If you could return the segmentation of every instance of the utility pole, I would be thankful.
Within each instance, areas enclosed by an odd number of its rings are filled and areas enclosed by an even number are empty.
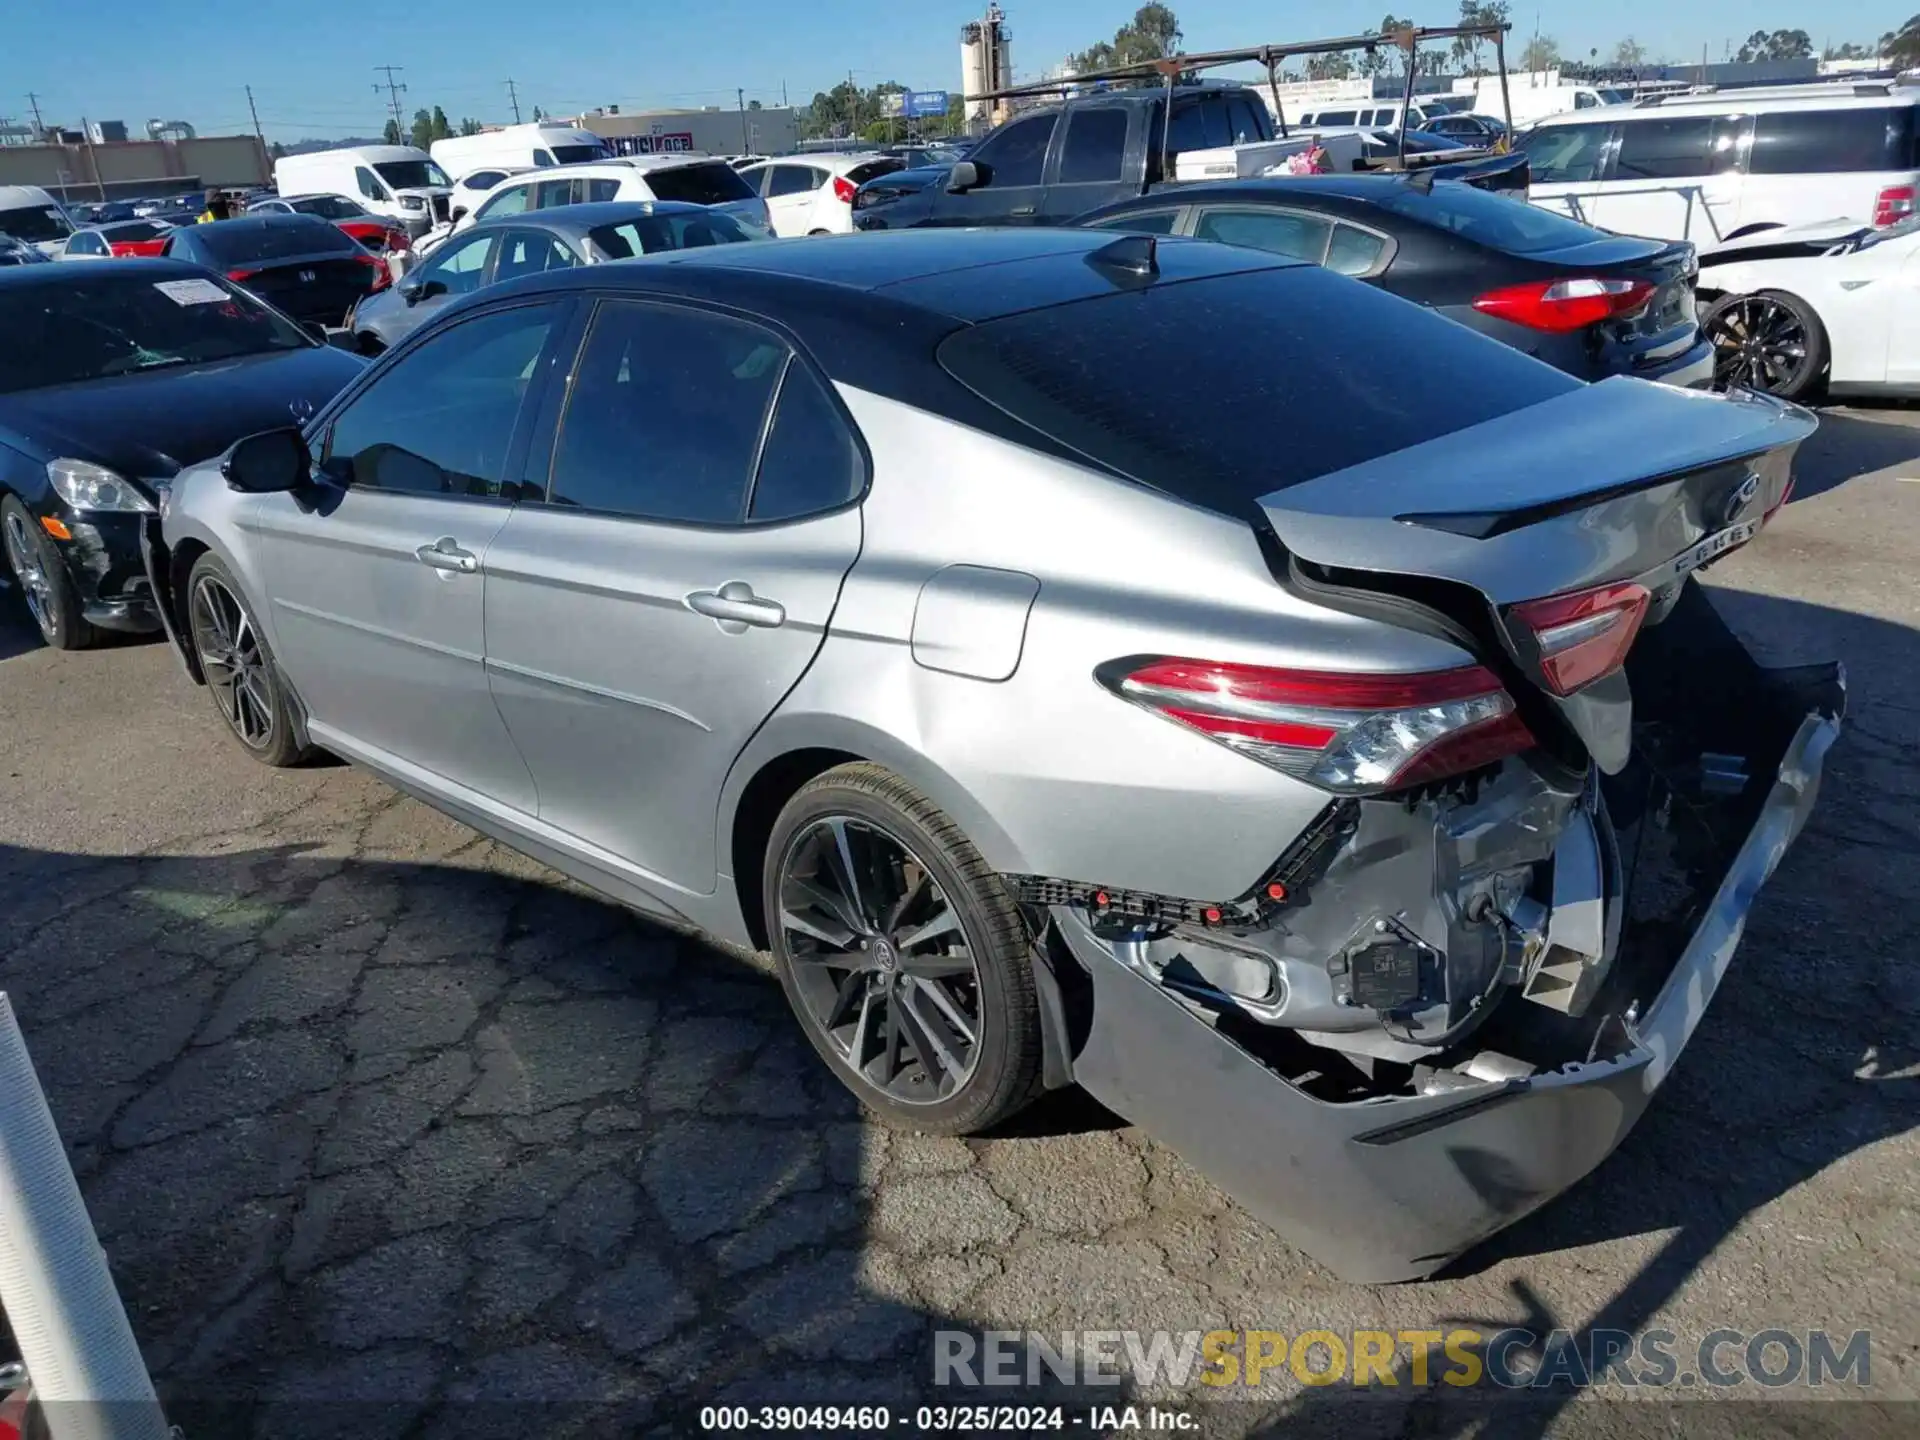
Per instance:
[[[748,123],[743,88],[737,88],[737,99],[742,127],[742,154],[752,154],[752,148],[748,131]]]
[[[36,93],[30,91],[27,95],[33,112],[35,124],[35,137],[38,141],[45,133],[45,127],[38,104]]]
[[[384,72],[387,78],[384,84],[376,82],[373,87],[377,94],[384,88],[387,92],[392,116],[396,126],[404,132],[405,126],[398,96],[408,88],[404,82],[395,84],[393,74],[405,68],[388,65],[372,67],[378,72]]]
[[[854,80],[853,73],[850,68],[847,79],[849,94],[849,124],[848,135],[850,139],[856,137],[858,132],[859,96]]]
[[[504,83],[509,91],[510,101],[513,112],[515,125],[521,123],[521,114],[514,80],[509,76]]]
[[[259,142],[264,153],[266,149],[266,144],[257,112],[257,108],[249,84],[245,88],[256,137]]]

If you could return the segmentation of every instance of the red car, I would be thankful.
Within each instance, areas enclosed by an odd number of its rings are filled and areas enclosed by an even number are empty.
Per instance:
[[[310,214],[330,221],[375,254],[384,254],[409,248],[409,237],[404,229],[369,213],[353,201],[343,196],[317,194],[288,197],[273,197],[257,201],[248,206],[246,214],[297,213]]]
[[[160,254],[170,227],[166,223],[149,220],[132,220],[100,225],[77,231],[67,241],[59,259],[99,259],[130,256],[156,256]]]

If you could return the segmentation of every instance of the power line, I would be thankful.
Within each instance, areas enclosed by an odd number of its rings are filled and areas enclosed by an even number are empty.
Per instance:
[[[508,89],[516,126],[521,123],[521,113],[514,81],[510,76],[504,81]]]
[[[393,120],[397,128],[404,128],[399,98],[408,88],[405,83],[396,84],[393,79],[394,72],[405,68],[387,65],[372,67],[378,72],[384,72],[387,78],[384,85],[377,81],[372,87],[377,94],[383,87],[387,91]]]

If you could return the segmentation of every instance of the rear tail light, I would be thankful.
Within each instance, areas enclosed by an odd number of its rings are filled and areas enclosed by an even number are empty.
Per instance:
[[[1558,696],[1569,696],[1622,667],[1642,624],[1651,599],[1648,589],[1634,582],[1608,585],[1520,604],[1511,613],[1531,631],[1538,646],[1540,670],[1549,689]]]
[[[851,205],[858,191],[858,187],[844,176],[835,176],[832,183],[835,197],[840,201]]]
[[[1877,196],[1873,220],[1874,227],[1885,227],[1893,225],[1911,217],[1916,213],[1916,186],[1898,186],[1884,189]]]
[[[1653,296],[1658,286],[1648,280],[1587,277],[1531,282],[1490,292],[1473,301],[1475,310],[1531,328],[1554,333],[1568,333],[1611,319],[1628,317],[1643,307]]]
[[[247,268],[238,268],[227,271],[227,279],[237,282],[246,280],[258,273],[257,269]]]
[[[383,257],[370,254],[362,254],[356,258],[363,264],[371,267],[373,271],[372,285],[370,293],[376,293],[385,288],[391,281],[391,273]]]
[[[410,237],[404,230],[392,229],[386,233],[386,245],[389,252],[402,252],[410,249]]]
[[[1440,672],[1373,674],[1277,669],[1185,659],[1156,659],[1123,671],[1103,672],[1101,679],[1114,693],[1274,768],[1330,791],[1357,796],[1448,778],[1530,749],[1536,743],[1497,677],[1478,665]]]

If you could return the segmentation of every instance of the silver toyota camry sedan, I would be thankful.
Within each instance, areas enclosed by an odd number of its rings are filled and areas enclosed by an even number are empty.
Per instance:
[[[1754,896],[1807,816],[1845,701],[1839,668],[1762,669],[1721,622],[1692,572],[1754,538],[1786,497],[1809,415],[1769,399],[1704,397],[1621,377],[1589,386],[1483,337],[1320,268],[1202,242],[1029,230],[888,232],[809,244],[738,245],[541,275],[480,291],[394,347],[304,428],[257,435],[176,480],[148,536],[151,576],[187,668],[244,751],[273,766],[327,750],[642,912],[773,954],[794,1012],[824,1063],[881,1117],[941,1134],[993,1126],[1045,1088],[1075,1083],[1166,1141],[1338,1273],[1368,1281],[1421,1276],[1574,1183],[1620,1142],[1676,1060],[1729,963]],[[1402,381],[1409,353],[1444,390]]]

